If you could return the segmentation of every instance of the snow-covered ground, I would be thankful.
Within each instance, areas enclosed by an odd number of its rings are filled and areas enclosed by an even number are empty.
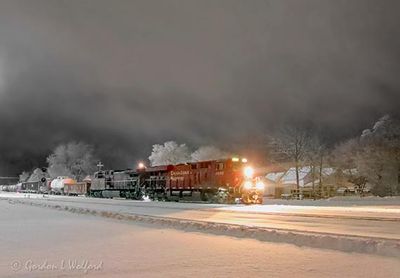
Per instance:
[[[341,206],[345,207],[354,206],[400,206],[400,196],[387,197],[367,196],[363,197],[355,196],[339,196],[327,199],[309,200],[311,199],[297,200],[290,200],[276,199],[264,198],[264,203],[268,205],[272,204],[283,205],[288,205],[311,206]]]
[[[46,208],[25,205],[2,199],[0,203],[0,277],[7,277],[142,277],[400,277],[400,258],[333,251],[296,246],[290,244],[265,242],[247,238],[241,238],[165,228],[157,224],[139,224],[135,222],[98,217],[88,214],[77,214]]]
[[[37,206],[48,207],[84,214],[89,214],[112,218],[131,220],[142,223],[155,223],[178,229],[200,231],[209,233],[229,235],[244,238],[255,238],[263,241],[291,243],[300,246],[318,247],[344,251],[351,251],[394,256],[400,256],[400,215],[398,206],[331,207],[276,205],[249,206],[237,205],[232,206],[226,205],[162,202],[147,202],[76,197],[49,196],[45,195],[5,193],[0,195],[0,199]]]

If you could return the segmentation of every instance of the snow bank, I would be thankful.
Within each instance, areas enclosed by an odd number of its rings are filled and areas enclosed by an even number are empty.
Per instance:
[[[56,209],[81,214],[87,214],[109,218],[143,223],[160,225],[165,227],[194,232],[205,232],[219,235],[223,235],[244,238],[253,238],[261,241],[289,243],[294,245],[328,249],[349,252],[355,252],[389,256],[400,257],[400,241],[376,238],[372,238],[359,236],[345,236],[336,234],[309,232],[301,232],[282,229],[275,229],[259,227],[251,227],[243,225],[220,223],[213,222],[181,219],[170,217],[163,217],[138,214],[112,212],[99,209],[80,208],[72,206],[59,204],[52,204],[40,202],[36,202],[32,199],[2,199],[14,204],[15,203]]]
[[[264,204],[269,205],[286,205],[309,206],[338,206],[336,207],[344,206],[348,207],[349,206],[400,206],[400,196],[386,197],[368,196],[364,197],[354,196],[338,196],[327,199],[321,199],[313,200],[309,199],[297,200],[290,200],[276,199],[264,198]]]
[[[328,202],[350,202],[356,204],[362,203],[367,204],[395,204],[400,205],[400,196],[389,196],[385,197],[373,196],[367,196],[363,197],[357,196],[338,196],[327,199]]]

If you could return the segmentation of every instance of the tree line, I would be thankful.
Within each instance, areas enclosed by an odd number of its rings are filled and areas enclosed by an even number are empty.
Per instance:
[[[372,186],[371,192],[376,195],[383,196],[400,195],[400,121],[387,115],[382,117],[370,128],[365,130],[358,136],[344,141],[332,147],[328,147],[314,131],[297,126],[286,126],[269,138],[270,148],[274,150],[275,156],[288,162],[296,168],[296,183],[299,190],[299,172],[302,166],[308,166],[311,172],[313,187],[323,184],[323,167],[333,167],[336,175],[341,175],[356,186],[359,192],[363,194],[366,184]],[[71,142],[57,146],[47,158],[48,165],[46,175],[51,178],[55,178],[59,176],[66,176],[71,177],[79,181],[95,171],[98,160],[95,155],[93,146],[80,142]],[[213,146],[203,146],[191,152],[185,144],[179,144],[173,141],[169,141],[162,144],[155,144],[148,159],[151,166],[184,163],[190,161],[196,161],[218,159],[228,157],[230,153]],[[20,176],[20,181],[37,181],[44,173],[38,168],[31,172],[23,172]]]
[[[358,136],[344,141],[330,148],[325,145],[320,138],[309,130],[296,126],[288,126],[282,129],[270,138],[271,145],[279,155],[294,165],[296,172],[296,182],[298,190],[299,188],[299,171],[301,167],[306,165],[310,167],[313,182],[317,179],[320,186],[323,181],[322,176],[322,171],[323,167],[331,167],[335,169],[335,174],[343,176],[349,181],[355,185],[361,195],[362,195],[367,184],[371,186],[371,191],[374,195],[385,196],[400,195],[400,121],[387,115],[382,117],[370,128],[365,130]]]

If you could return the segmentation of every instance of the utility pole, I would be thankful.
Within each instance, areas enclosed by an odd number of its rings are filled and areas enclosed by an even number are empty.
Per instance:
[[[320,149],[320,157],[319,178],[319,185],[321,194],[322,196],[322,179],[323,163],[323,151],[321,147]]]

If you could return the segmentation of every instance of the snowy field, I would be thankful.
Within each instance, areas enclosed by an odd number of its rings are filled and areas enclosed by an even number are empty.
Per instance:
[[[2,199],[0,203],[0,273],[0,277],[219,277],[400,277],[400,258],[361,254],[294,246],[290,244],[265,242],[253,239],[171,229],[155,224],[139,224],[135,222],[93,216],[89,214],[78,214],[46,208],[25,205]]]
[[[82,214],[94,215],[103,217],[133,221],[137,223],[150,223],[181,230],[199,231],[204,233],[219,234],[244,238],[253,238],[262,241],[291,243],[298,246],[315,247],[342,251],[375,254],[400,257],[400,206],[384,206],[380,205],[358,206],[342,206],[330,207],[326,206],[272,205],[247,206],[241,205],[224,205],[166,202],[146,202],[110,199],[102,199],[78,197],[52,196],[32,194],[2,193],[0,199],[15,203],[21,203],[39,207],[45,207]]]

